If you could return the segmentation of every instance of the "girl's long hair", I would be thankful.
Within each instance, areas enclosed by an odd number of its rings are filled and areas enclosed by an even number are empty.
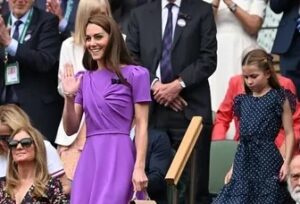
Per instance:
[[[272,60],[274,58],[263,49],[262,48],[258,48],[250,51],[246,54],[242,60],[242,66],[249,65],[254,65],[258,67],[261,70],[265,72],[269,72],[270,74],[268,81],[269,84],[272,88],[277,89],[281,88],[274,68]],[[252,92],[246,84],[244,83],[245,92],[248,94],[252,93]]]

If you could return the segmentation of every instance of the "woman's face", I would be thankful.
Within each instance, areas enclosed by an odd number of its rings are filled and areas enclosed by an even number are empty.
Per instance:
[[[7,142],[10,136],[11,132],[10,128],[6,125],[2,124],[0,124],[0,150],[5,153],[9,152],[8,151],[8,147]]]
[[[86,34],[85,45],[87,49],[91,55],[93,59],[94,60],[98,61],[98,65],[99,65],[99,61],[101,65],[103,61],[103,56],[106,48],[109,41],[109,34],[101,27],[95,24],[88,24],[86,30]]]
[[[13,137],[12,140],[9,141],[9,148],[10,148],[12,153],[12,157],[15,163],[29,162],[34,161],[35,157],[35,153],[34,142],[30,135],[26,132],[22,130]]]

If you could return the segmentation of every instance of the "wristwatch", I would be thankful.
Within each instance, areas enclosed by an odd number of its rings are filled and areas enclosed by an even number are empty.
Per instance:
[[[186,85],[182,79],[180,78],[178,78],[179,83],[182,88],[185,88],[186,86]]]
[[[229,7],[228,5],[228,7],[232,13],[235,13],[237,8],[237,4],[233,2],[232,3]]]

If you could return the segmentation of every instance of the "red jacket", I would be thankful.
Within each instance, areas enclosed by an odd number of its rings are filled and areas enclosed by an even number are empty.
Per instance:
[[[234,140],[239,140],[239,132],[237,126],[237,120],[235,116],[234,118],[233,111],[233,99],[239,94],[244,93],[244,85],[243,78],[241,75],[237,75],[230,78],[229,84],[226,95],[219,108],[216,114],[212,136],[212,140],[222,140],[226,139],[226,133],[229,128],[230,122],[234,119],[236,130]],[[298,101],[296,109],[293,115],[293,123],[295,138],[296,140],[295,142],[298,146],[300,137],[300,105]],[[291,80],[283,76],[277,75],[279,81],[282,86],[287,89],[296,94],[296,88]],[[277,148],[281,146],[283,142],[285,137],[283,128],[281,128],[279,133],[275,141]]]

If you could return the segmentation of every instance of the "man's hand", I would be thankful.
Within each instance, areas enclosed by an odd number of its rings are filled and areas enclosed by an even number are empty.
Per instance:
[[[61,8],[61,4],[60,0],[47,0],[46,3],[46,11],[51,13],[59,17],[60,22],[63,18],[63,12]]]
[[[162,83],[158,81],[153,85],[152,89],[154,97],[154,98],[158,103],[167,107],[168,106],[169,106],[175,111],[179,111],[183,109],[183,107],[187,105],[187,102],[178,94],[181,92],[182,88],[178,80],[177,79],[167,84],[162,84]]]
[[[11,38],[9,34],[9,30],[11,29],[7,28],[6,27],[5,23],[2,17],[0,15],[0,45],[6,47],[10,44],[11,40]]]

